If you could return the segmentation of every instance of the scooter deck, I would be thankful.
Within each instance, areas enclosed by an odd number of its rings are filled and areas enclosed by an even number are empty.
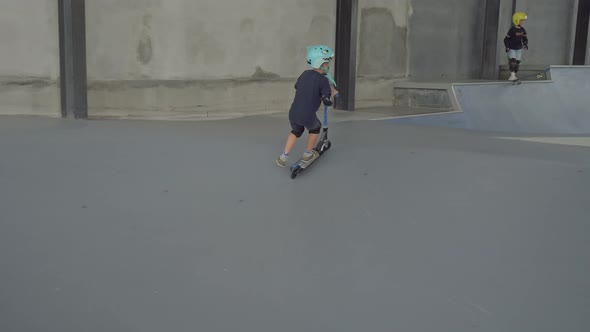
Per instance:
[[[322,155],[318,155],[317,157],[309,161],[304,161],[302,157],[294,163],[291,167],[292,168],[299,167],[304,169],[308,167],[316,161]]]
[[[318,152],[319,155],[314,159],[308,162],[303,161],[303,158],[301,158],[290,167],[291,175],[292,179],[309,167],[319,159],[324,152],[328,150],[331,146],[331,142],[326,139],[325,141],[317,145],[321,148],[314,148],[314,150]]]

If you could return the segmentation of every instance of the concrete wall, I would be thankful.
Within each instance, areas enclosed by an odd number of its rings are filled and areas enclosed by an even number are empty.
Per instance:
[[[0,2],[0,114],[18,114],[60,116],[60,100],[58,79],[59,75],[59,45],[57,0],[6,0]]]
[[[358,48],[357,55],[358,77],[404,77],[407,73],[407,49],[408,19],[411,7],[408,0],[359,0],[359,9],[357,42]]]
[[[414,79],[460,79],[477,77],[481,70],[481,66],[483,47],[483,25],[485,10],[485,2],[469,0],[413,0],[409,34],[410,48],[410,77]]]
[[[336,1],[301,0],[297,1],[285,0],[274,1],[264,0],[199,0],[89,0],[86,5],[87,27],[88,76],[90,81],[89,104],[91,115],[100,116],[120,115],[139,116],[147,112],[153,116],[177,117],[181,118],[232,115],[243,113],[288,110],[294,90],[293,85],[296,78],[306,69],[305,46],[318,43],[335,46]]]
[[[484,1],[462,0],[359,0],[357,70],[358,79],[357,86],[357,107],[391,106],[392,98],[392,86],[395,81],[410,79],[419,80],[448,80],[468,78],[475,78],[480,72],[483,47],[483,20],[485,12],[485,5]]]
[[[395,80],[404,79],[408,72],[408,22],[411,11],[410,0],[359,0],[358,5],[357,62],[356,107],[360,108],[391,105],[392,85]]]
[[[458,0],[359,0],[359,23],[357,65],[357,73],[360,78],[374,77],[399,78],[409,77],[417,79],[460,78],[471,78],[479,73],[483,48],[481,40],[483,36],[483,27],[481,23],[484,19],[485,5],[484,1]]]
[[[572,58],[572,52],[574,40],[573,35],[577,14],[575,0],[518,0],[516,10],[526,12],[529,17],[524,26],[529,36],[530,49],[523,55],[523,63],[540,65],[564,65],[571,64]],[[504,36],[510,26],[509,24],[505,27]]]
[[[90,116],[185,118],[220,117],[287,110],[294,92],[293,81],[306,67],[304,59],[306,45],[320,43],[335,46],[336,0],[249,0],[199,0],[86,0],[87,54]],[[357,54],[357,107],[391,106],[393,82],[400,80],[451,80],[477,78],[480,71],[485,1],[461,0],[359,0]],[[5,0],[0,3],[0,40],[2,47],[0,66],[0,114],[33,114],[59,116],[59,60],[57,0]],[[530,36],[531,50],[525,53],[524,64],[570,64],[577,0],[518,0],[516,8],[530,14],[526,26]],[[498,64],[505,64],[506,60],[502,39],[510,24],[512,0],[502,0],[497,54]]]
[[[392,86],[398,80],[448,81],[480,78],[482,61],[485,12],[485,1],[460,0],[359,0],[357,71],[358,77],[356,98],[358,107],[391,106]],[[517,10],[526,12],[530,17],[525,26],[528,30],[531,49],[523,55],[523,65],[571,65],[577,0],[517,0]],[[500,17],[497,47],[497,66],[508,64],[504,49],[503,39],[511,25],[513,0],[501,0]]]
[[[552,1],[548,0],[517,0],[516,11],[523,11],[527,13],[528,19],[524,24],[528,34],[530,47],[528,51],[523,51],[522,68],[530,68],[533,73],[542,69],[549,65],[568,65],[572,63],[577,10],[577,0]],[[497,64],[505,68],[500,77],[504,80],[508,75],[508,60],[503,43],[503,39],[512,25],[512,0],[501,0],[501,12],[498,35],[497,54]]]

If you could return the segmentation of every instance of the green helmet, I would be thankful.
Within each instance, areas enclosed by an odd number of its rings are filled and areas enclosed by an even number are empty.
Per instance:
[[[325,45],[316,45],[312,46],[307,46],[307,62],[309,66],[315,69],[319,69],[323,63],[329,62],[333,59],[334,55],[333,50],[329,47]]]

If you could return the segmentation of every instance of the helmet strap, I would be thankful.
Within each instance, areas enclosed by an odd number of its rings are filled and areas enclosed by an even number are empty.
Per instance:
[[[334,79],[330,73],[331,72],[327,71],[326,74],[327,77],[331,82],[334,86],[335,87],[337,87],[337,85]]]

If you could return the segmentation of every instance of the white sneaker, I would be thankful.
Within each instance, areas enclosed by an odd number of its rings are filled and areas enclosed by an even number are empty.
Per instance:
[[[511,72],[511,74],[508,80],[510,81],[514,81],[518,79],[515,73],[516,72]]]
[[[288,158],[283,154],[276,159],[276,164],[281,167],[285,167],[286,164],[288,160]]]
[[[303,162],[308,163],[319,157],[319,153],[314,149],[308,154],[307,152],[303,153],[302,160]]]

